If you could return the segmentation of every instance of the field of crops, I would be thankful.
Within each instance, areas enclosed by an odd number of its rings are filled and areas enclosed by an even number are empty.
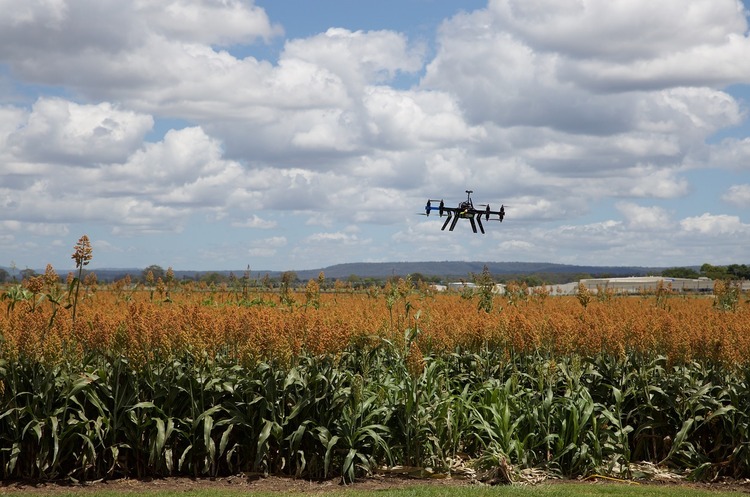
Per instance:
[[[126,280],[105,286],[73,278],[63,287],[50,267],[48,273],[20,287],[5,287],[0,323],[0,477],[5,478],[72,478],[81,480],[124,476],[201,475],[259,472],[318,478],[340,476],[346,481],[379,468],[400,465],[443,473],[466,470],[493,471],[512,481],[530,469],[568,477],[597,473],[632,478],[634,463],[646,462],[702,479],[720,476],[750,477],[750,307],[744,296],[720,286],[713,297],[684,297],[663,289],[645,297],[581,293],[566,297],[512,286],[504,297],[481,289],[473,294],[436,294],[407,280],[356,293],[340,285],[322,292],[323,278],[295,291],[284,286],[279,290],[165,282],[137,286]]]

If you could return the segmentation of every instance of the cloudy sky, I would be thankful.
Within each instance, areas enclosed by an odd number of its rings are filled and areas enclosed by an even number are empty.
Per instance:
[[[735,0],[381,0],[373,3],[342,0],[0,0],[0,266],[71,269],[73,246],[83,233],[93,241],[92,268],[161,266],[188,269],[303,270],[345,262],[448,260],[535,261],[604,265],[669,266],[750,262],[750,53],[748,5]],[[473,234],[467,221],[443,233],[440,218],[419,216],[427,198],[442,198],[451,206],[464,199],[469,188],[476,203],[506,204],[505,222],[485,223],[487,235]]]

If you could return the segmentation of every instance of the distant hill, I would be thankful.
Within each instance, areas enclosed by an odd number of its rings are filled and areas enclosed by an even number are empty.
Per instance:
[[[575,276],[581,275],[598,276],[639,276],[651,274],[660,274],[665,267],[612,266],[571,265],[540,262],[494,262],[472,261],[425,261],[416,262],[344,263],[316,269],[294,270],[299,280],[305,281],[317,278],[322,270],[327,280],[346,279],[354,275],[361,278],[385,279],[392,276],[402,276],[418,274],[428,277],[438,277],[450,280],[467,278],[472,274],[482,273],[485,264],[493,275],[501,277],[538,275],[549,281],[553,278],[544,278],[545,275],[558,275],[555,280],[566,280],[566,275]],[[99,268],[90,270],[95,272],[99,280],[104,282],[120,279],[129,274],[134,278],[140,278],[143,268]],[[231,273],[240,278],[244,273],[244,269],[230,271],[226,270],[212,271],[174,270],[176,279],[195,279],[207,274],[216,273],[227,276]],[[258,278],[267,274],[272,278],[279,278],[282,271],[269,271],[252,269],[252,278]],[[64,276],[69,270],[58,270],[58,274]],[[37,273],[42,274],[44,269],[36,269]],[[10,268],[0,267],[10,273]]]

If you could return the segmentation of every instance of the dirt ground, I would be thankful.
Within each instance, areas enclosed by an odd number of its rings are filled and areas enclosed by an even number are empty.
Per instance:
[[[357,480],[354,484],[345,486],[340,483],[340,479],[317,481],[270,476],[264,477],[238,475],[219,478],[196,478],[176,477],[142,480],[126,478],[82,484],[67,482],[45,482],[39,483],[24,481],[0,482],[0,495],[10,494],[23,495],[50,495],[68,493],[84,494],[94,491],[112,491],[137,494],[152,491],[166,491],[181,492],[208,488],[234,490],[245,492],[314,493],[325,493],[335,490],[350,488],[364,490],[376,490],[406,488],[410,486],[430,484],[441,485],[473,485],[469,480],[455,479],[446,479],[434,480],[384,476],[376,476]]]
[[[324,481],[315,481],[271,476],[265,477],[238,475],[219,478],[191,478],[181,477],[140,480],[126,478],[82,484],[67,482],[48,482],[40,483],[16,481],[0,482],[0,495],[49,495],[74,493],[83,495],[96,491],[112,491],[125,494],[141,494],[154,491],[167,491],[178,493],[208,488],[232,490],[243,492],[277,492],[281,494],[298,493],[315,494],[350,488],[356,490],[378,490],[401,489],[413,486],[433,485],[448,486],[484,485],[468,479],[456,478],[431,479],[396,476],[374,476],[358,480],[352,485],[343,486],[339,479]],[[682,481],[656,481],[638,482],[644,485],[677,485],[693,488],[710,489],[750,494],[750,481],[726,480],[712,483],[693,483]],[[586,480],[593,484],[611,484],[612,480],[593,478]],[[577,480],[552,480],[543,481],[547,484],[563,484],[581,481]]]

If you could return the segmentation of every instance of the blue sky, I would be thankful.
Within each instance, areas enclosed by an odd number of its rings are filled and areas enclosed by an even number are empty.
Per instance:
[[[157,3],[103,0],[0,1],[0,159],[0,266],[70,269],[73,246],[83,233],[93,241],[93,267],[144,267],[153,264],[180,269],[309,270],[343,262],[447,260],[539,261],[576,264],[662,266],[747,263],[750,234],[750,57],[747,5],[731,0],[486,1],[388,0],[380,2],[318,1],[165,0]],[[473,190],[475,203],[506,204],[504,223],[486,223],[486,235],[474,235],[466,222],[444,233],[440,218],[418,216],[427,198],[443,198],[450,206],[463,200],[467,189]]]

